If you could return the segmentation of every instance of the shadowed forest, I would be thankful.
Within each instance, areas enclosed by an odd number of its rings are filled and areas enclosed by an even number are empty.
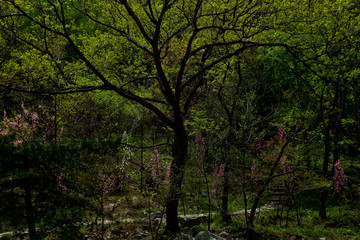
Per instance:
[[[360,3],[354,0],[314,1],[306,0],[213,0],[0,0],[0,239],[60,240],[65,239],[199,239],[360,239],[360,95]]]

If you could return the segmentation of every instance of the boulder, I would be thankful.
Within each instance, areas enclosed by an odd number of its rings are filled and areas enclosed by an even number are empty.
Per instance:
[[[230,234],[226,232],[222,232],[218,235],[221,237],[227,239],[230,235]]]
[[[175,240],[194,240],[194,238],[192,236],[182,232],[178,233],[176,233],[176,235],[172,238],[170,239]]]
[[[225,239],[214,234],[208,231],[203,231],[199,233],[198,233],[195,238],[195,240],[225,240]]]
[[[161,213],[159,212],[151,212],[149,217],[150,221],[153,221],[158,218],[162,218],[163,217]]]

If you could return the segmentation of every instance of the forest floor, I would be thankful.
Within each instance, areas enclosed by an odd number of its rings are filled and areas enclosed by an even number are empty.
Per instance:
[[[98,239],[103,234],[106,239],[156,239],[158,236],[160,231],[165,225],[165,215],[163,215],[159,212],[153,212],[149,213],[145,211],[134,208],[121,208],[115,203],[108,203],[105,208],[108,216],[112,215],[111,219],[104,219],[104,224],[106,228],[105,232],[102,233],[99,229],[102,221],[99,218],[96,223],[92,222],[82,223],[85,228],[92,225],[85,235],[85,239]],[[180,222],[185,229],[192,228],[198,226],[208,218],[209,213],[198,213],[196,214],[191,214],[179,215]],[[10,232],[12,231],[0,233],[0,239],[10,239],[15,240],[24,239],[28,239],[28,230],[22,230],[24,231]],[[245,211],[246,210],[239,210],[228,212],[232,216],[244,215]],[[270,205],[265,205],[257,209],[258,212],[275,208]],[[231,239],[229,235],[227,235],[227,239]],[[217,214],[212,211],[211,215]],[[220,235],[220,232],[216,233]]]
[[[360,240],[360,229],[357,223],[359,222],[360,210],[355,207],[351,203],[346,205],[336,206],[329,207],[329,218],[326,220],[319,219],[317,209],[300,209],[301,226],[297,224],[295,211],[291,210],[289,215],[286,209],[271,210],[275,207],[270,205],[265,205],[257,209],[257,213],[256,228],[260,239],[272,240],[279,239],[304,239],[317,240],[322,239],[333,240],[337,239],[348,240]],[[100,239],[123,240],[130,240],[137,239],[152,240],[159,239],[164,229],[166,221],[164,215],[164,208],[159,203],[140,196],[128,195],[128,197],[120,198],[116,197],[110,198],[105,207],[104,231],[101,231],[101,219],[93,215],[87,215],[87,221],[81,223],[81,231],[84,237],[80,239],[95,240]],[[238,239],[244,239],[245,226],[245,210],[240,209],[235,211],[231,211],[232,219],[232,223],[226,225],[221,219],[220,214],[216,211],[212,211],[210,228],[211,232],[225,239],[233,240]],[[208,229],[207,219],[206,204],[199,208],[194,205],[184,203],[179,205],[179,222],[184,233],[192,232],[193,233]],[[14,231],[0,233],[0,240],[9,239],[13,240],[28,239],[27,231],[14,232]],[[54,237],[51,236],[59,236],[60,232],[45,233],[50,236],[44,239],[62,240],[70,238]],[[242,207],[238,206],[237,208],[232,208],[232,210]]]

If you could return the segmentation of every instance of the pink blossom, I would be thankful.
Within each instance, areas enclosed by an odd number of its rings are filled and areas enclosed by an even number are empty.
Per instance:
[[[345,174],[343,169],[340,164],[341,164],[340,159],[338,159],[338,160],[334,165],[334,173],[333,177],[335,188],[338,193],[341,193],[341,190],[345,188],[346,188],[347,182],[347,178]]]
[[[22,140],[18,140],[13,143],[15,147],[16,145],[16,147],[22,144],[24,142]]]
[[[256,141],[252,147],[252,151],[257,152],[261,152],[263,150],[264,140],[262,136],[261,138],[260,138]]]
[[[25,109],[23,111],[26,117],[30,116],[29,115],[29,111]]]
[[[26,110],[24,106],[24,103],[22,103],[21,106],[22,109],[25,114],[25,112]]]
[[[62,172],[58,175],[57,180],[58,186],[64,191],[68,190],[66,189],[68,188],[64,185],[63,178],[65,174]]]
[[[32,118],[33,121],[37,121],[39,118],[37,113],[33,113]]]
[[[9,129],[9,127],[5,122],[4,127],[5,128],[1,128],[0,126],[0,135],[4,136],[8,135]]]
[[[216,178],[216,179],[222,176],[224,172],[225,166],[225,164],[220,164],[220,165],[215,167],[214,170],[214,178]]]
[[[115,181],[113,176],[108,177],[101,172],[99,172],[98,175],[99,181],[100,179],[100,184],[99,189],[102,197],[103,197],[109,193],[113,188],[115,184]]]
[[[279,141],[283,142],[286,141],[286,136],[282,128],[282,125],[279,125],[278,128],[278,136],[277,136]]]
[[[220,178],[223,176],[225,168],[225,164],[220,164],[220,165],[215,167],[214,170],[213,177],[214,175],[214,181],[212,187],[212,192],[215,194],[219,192],[220,192],[221,188],[221,183]]]
[[[14,129],[15,129],[18,124],[15,122],[9,122],[9,126]]]

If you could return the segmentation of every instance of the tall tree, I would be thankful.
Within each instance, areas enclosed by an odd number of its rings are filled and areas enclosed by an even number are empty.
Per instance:
[[[146,0],[142,1],[116,0],[107,1],[89,0],[40,0],[36,1],[16,0],[1,0],[1,30],[20,43],[26,44],[21,50],[15,49],[12,53],[18,61],[10,61],[2,67],[8,72],[1,80],[2,86],[11,89],[18,88],[27,83],[28,87],[22,91],[39,92],[49,91],[56,94],[72,92],[81,92],[97,90],[108,90],[137,103],[150,110],[165,124],[173,130],[173,159],[170,176],[171,181],[169,195],[166,203],[167,231],[174,232],[179,230],[177,212],[188,148],[188,133],[184,124],[190,109],[196,101],[201,86],[207,81],[206,74],[219,63],[238,55],[248,48],[267,45],[277,45],[259,36],[272,27],[280,8],[273,9],[274,0],[262,1],[243,0],[235,1],[208,1],[204,0],[190,1],[167,0],[159,1]],[[21,84],[10,85],[15,80]]]

